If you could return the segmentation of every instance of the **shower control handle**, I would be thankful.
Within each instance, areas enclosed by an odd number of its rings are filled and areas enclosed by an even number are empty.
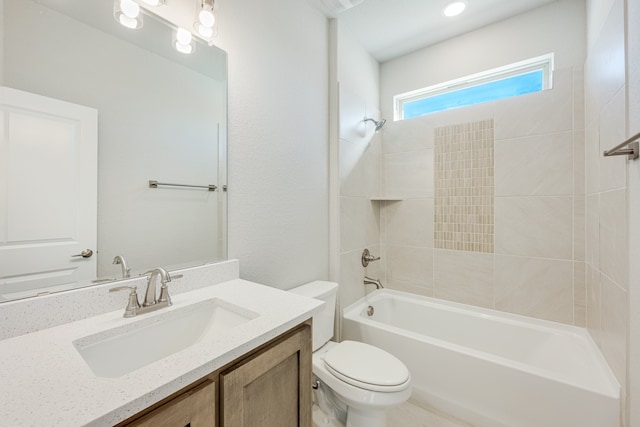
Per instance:
[[[371,255],[368,249],[364,249],[361,259],[362,265],[366,268],[370,262],[376,261],[380,260],[380,257],[375,257]]]

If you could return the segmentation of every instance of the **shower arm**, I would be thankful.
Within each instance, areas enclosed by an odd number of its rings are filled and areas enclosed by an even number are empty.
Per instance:
[[[375,127],[375,132],[377,132],[385,125],[386,121],[386,119],[376,120],[372,118],[365,117],[363,121],[364,122],[370,121],[374,123]]]

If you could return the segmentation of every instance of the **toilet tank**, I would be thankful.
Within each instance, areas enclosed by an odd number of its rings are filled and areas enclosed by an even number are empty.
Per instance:
[[[325,302],[323,310],[313,316],[312,332],[313,340],[313,351],[315,351],[326,343],[333,337],[334,331],[334,321],[338,284],[333,282],[321,281],[315,281],[292,289],[291,288],[290,292],[312,298],[321,300]]]

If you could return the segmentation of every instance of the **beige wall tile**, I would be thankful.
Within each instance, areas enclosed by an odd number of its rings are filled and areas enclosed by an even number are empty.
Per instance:
[[[574,194],[581,195],[585,194],[585,140],[585,130],[573,131],[573,190]]]
[[[560,197],[496,197],[495,227],[496,253],[505,254],[571,260],[573,251],[572,230],[572,214],[573,210],[572,197],[558,196]]]
[[[576,261],[585,261],[585,232],[586,222],[585,213],[586,205],[585,207],[586,200],[585,196],[574,196],[573,201],[573,259]]]
[[[598,192],[600,187],[600,159],[602,156],[602,151],[600,150],[599,131],[599,126],[597,122],[593,123],[588,123],[587,131],[585,137],[585,194],[593,194]]]
[[[495,255],[495,308],[501,310],[534,317],[571,324],[573,323],[573,287],[572,283],[573,269],[573,262],[546,259]]]
[[[606,191],[621,188],[626,186],[627,178],[627,156],[622,156],[604,157],[601,153],[616,146],[626,139],[626,106],[625,87],[623,86],[601,112],[599,130],[599,139],[600,145],[598,158],[600,162],[599,173],[599,191]]]
[[[427,149],[432,149],[434,142],[434,121],[432,117],[428,116],[422,116],[407,120],[396,121],[388,120],[386,124],[383,132],[381,132],[383,139],[384,153],[395,153]]]
[[[386,249],[386,264],[387,282],[388,286],[397,289],[402,286],[410,286],[413,288],[424,288],[419,294],[426,295],[433,295],[433,249],[388,245]]]
[[[601,313],[602,330],[601,345],[602,351],[609,365],[620,383],[622,390],[626,389],[626,375],[627,353],[626,348],[627,336],[626,338],[628,320],[627,307],[627,292],[619,287],[603,274],[601,277],[601,296],[602,300]]]
[[[573,87],[572,83],[573,73],[571,67],[554,71],[554,85],[553,89],[506,99],[496,103],[495,114],[495,121],[496,139],[506,139],[532,135],[571,131],[573,124]]]
[[[441,249],[459,250],[489,253],[494,252],[494,153],[493,120],[466,123],[436,128],[435,156],[434,247]]]
[[[468,304],[492,308],[493,304],[494,260],[494,255],[474,252],[441,250],[437,249],[434,252],[434,296],[440,298]]]
[[[584,67],[573,67],[573,129],[584,129],[585,125],[585,100],[584,85],[585,81],[584,76]]]
[[[385,158],[385,194],[391,196],[414,197],[433,197],[434,191],[434,153],[433,149],[424,149],[415,151],[387,154]]]
[[[593,57],[595,66],[597,70],[595,74],[596,80],[592,83],[595,90],[597,111],[602,111],[603,107],[609,102],[625,83],[626,76],[625,43],[624,0],[616,0],[610,2],[612,7],[604,26],[601,31],[598,39],[588,54],[590,58]]]
[[[587,328],[596,343],[600,346],[601,342],[602,323],[601,320],[601,294],[600,273],[589,265],[587,264],[585,269],[586,277],[586,308],[587,306],[586,320]]]
[[[491,120],[495,117],[495,105],[502,101],[497,101],[478,104],[461,108],[442,111],[428,115],[436,127],[450,126],[462,123],[467,123]]]
[[[381,166],[380,162],[381,150],[381,141],[380,134],[376,134],[369,143],[357,142],[353,142],[346,140],[340,140],[340,173],[341,187],[340,191],[342,196],[363,197],[369,197],[381,195]]]
[[[574,262],[573,285],[574,316],[574,325],[584,327],[586,326],[586,267],[584,262]]]
[[[549,134],[495,141],[495,186],[496,196],[561,195],[571,195],[573,182],[573,158],[572,147],[573,135],[571,131],[553,134]]]
[[[379,244],[379,204],[366,198],[356,197],[340,197],[341,245],[341,252],[345,252],[373,245]]]
[[[590,53],[585,61],[584,72],[584,85],[585,107],[585,129],[590,125],[598,122],[598,118],[600,111],[600,107],[598,104],[597,94],[598,82],[599,77],[596,56]]]
[[[343,308],[354,302],[365,295],[368,290],[363,283],[364,276],[368,274],[377,279],[379,265],[372,263],[366,269],[362,266],[361,261],[362,249],[357,249],[352,251],[341,253],[341,260],[339,292],[340,301]],[[376,245],[368,248],[375,253],[379,252],[380,246]]]
[[[627,212],[626,193],[626,189],[605,192],[600,194],[599,217],[599,239],[600,271],[624,289],[628,288],[628,270],[629,266],[628,253]]]
[[[600,195],[596,193],[586,196],[585,211],[585,260],[592,268],[599,269],[600,267],[600,256],[599,233]]]
[[[434,211],[433,198],[423,198],[419,199],[408,199],[398,202],[387,203],[385,210],[386,220],[386,243],[390,245],[422,247],[425,248],[433,248],[433,228],[434,224],[433,213]]]

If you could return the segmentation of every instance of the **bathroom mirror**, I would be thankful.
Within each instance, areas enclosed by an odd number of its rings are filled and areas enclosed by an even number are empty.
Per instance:
[[[135,31],[124,27],[113,18],[113,0],[0,0],[0,84],[3,90],[0,103],[0,302],[122,279],[125,272],[121,265],[112,264],[117,255],[125,257],[132,278],[156,266],[173,269],[226,259],[226,191],[227,61],[225,52],[198,40],[193,54],[187,55],[174,50],[175,27],[145,11],[143,27]],[[92,162],[75,159],[85,149],[83,137],[93,129],[97,143],[94,170],[86,170]],[[63,266],[40,265],[35,261],[52,258],[41,249],[45,246],[63,248]],[[67,157],[49,153],[59,129],[68,136]],[[94,241],[85,245],[74,240],[83,221],[93,227]],[[36,235],[36,231],[56,221],[61,232]],[[94,195],[76,196],[70,189],[88,186]],[[90,118],[88,124],[67,114],[67,107]],[[26,147],[24,140],[49,144],[43,149]],[[149,186],[151,180],[169,184],[184,184],[188,186]],[[79,164],[85,169],[76,176],[69,170]],[[83,220],[85,213],[91,218],[91,209],[97,211],[97,219]],[[45,104],[49,110],[36,109]],[[52,205],[62,201],[62,208]]]

